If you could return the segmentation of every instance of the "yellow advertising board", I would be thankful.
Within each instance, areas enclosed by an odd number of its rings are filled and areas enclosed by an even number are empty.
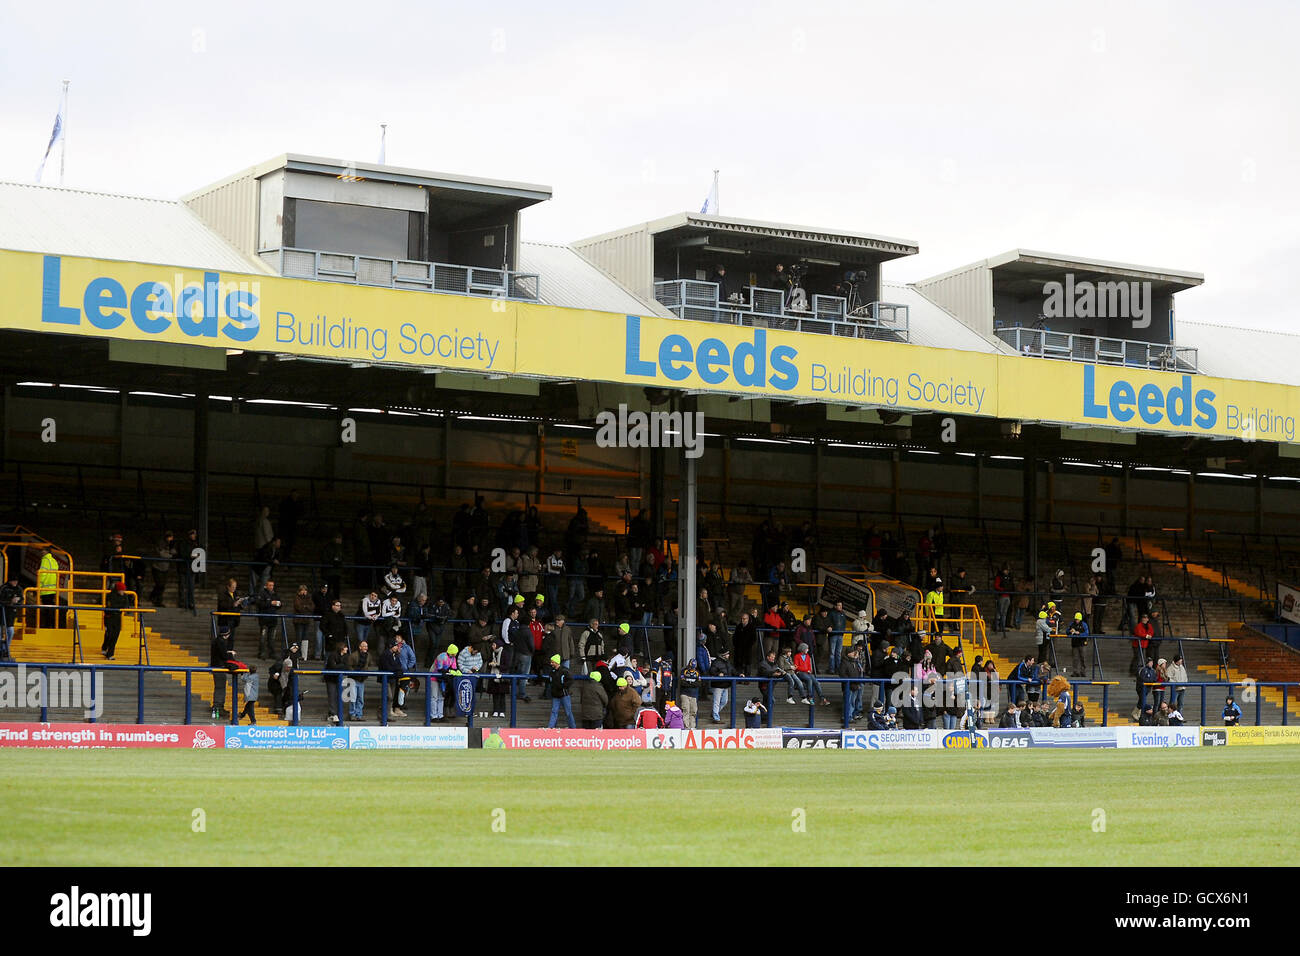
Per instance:
[[[1226,734],[1226,743],[1231,746],[1250,745],[1254,746],[1284,744],[1300,744],[1300,727],[1286,726],[1235,726],[1223,728],[1222,733]]]
[[[140,342],[176,344],[508,373],[515,369],[515,320],[513,304],[499,300],[412,292],[353,285],[5,251],[0,253],[0,327]]]
[[[617,314],[493,299],[0,250],[0,328],[155,343],[171,343],[553,379],[594,381],[898,410],[1058,423],[1089,427],[1295,443],[1300,388],[1140,369],[983,353],[724,324]]]

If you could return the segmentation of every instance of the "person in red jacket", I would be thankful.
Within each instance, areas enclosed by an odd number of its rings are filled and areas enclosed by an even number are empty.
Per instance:
[[[1135,677],[1146,661],[1148,644],[1153,634],[1153,629],[1146,614],[1142,614],[1138,623],[1134,625],[1132,632],[1133,639],[1131,643],[1133,654],[1131,665],[1131,672]]]
[[[829,705],[829,700],[823,696],[821,689],[814,672],[814,663],[807,644],[801,642],[793,659],[796,672],[803,675],[803,681],[811,688],[812,692],[822,705]]]

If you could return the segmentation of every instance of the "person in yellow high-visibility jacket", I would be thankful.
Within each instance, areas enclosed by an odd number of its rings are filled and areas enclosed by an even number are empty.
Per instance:
[[[934,588],[926,594],[926,603],[929,607],[935,621],[935,632],[941,635],[945,632],[944,609],[944,587],[941,579],[936,579]]]
[[[51,548],[46,548],[41,560],[37,578],[39,597],[38,603],[42,605],[39,624],[41,628],[53,628],[57,626],[57,598],[59,563]]]

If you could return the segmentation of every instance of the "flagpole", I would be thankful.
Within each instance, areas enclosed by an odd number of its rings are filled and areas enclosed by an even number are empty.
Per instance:
[[[63,118],[62,137],[60,161],[60,187],[64,186],[64,177],[66,156],[68,109],[68,93],[70,81],[66,79],[63,82]]]
[[[719,175],[719,170],[715,169],[714,172],[713,191],[714,203],[715,208],[712,211],[714,215],[720,215],[720,202],[718,189]]]

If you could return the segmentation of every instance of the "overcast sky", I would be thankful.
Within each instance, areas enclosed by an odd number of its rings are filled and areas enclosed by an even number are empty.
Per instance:
[[[72,80],[66,186],[170,198],[285,151],[370,161],[377,159],[380,123],[387,123],[390,164],[549,184],[555,199],[525,213],[524,238],[568,241],[700,206],[719,167],[723,215],[860,231],[916,241],[921,254],[886,266],[886,279],[909,282],[1016,247],[1201,272],[1207,284],[1178,296],[1180,319],[1292,330],[1294,264],[1300,256],[1300,168],[1295,117],[1300,68],[1295,46],[1300,5],[1293,2],[983,2],[815,3],[421,2],[21,4],[0,0],[0,179],[31,182],[49,136],[63,78]],[[43,181],[58,184],[57,157]]]

